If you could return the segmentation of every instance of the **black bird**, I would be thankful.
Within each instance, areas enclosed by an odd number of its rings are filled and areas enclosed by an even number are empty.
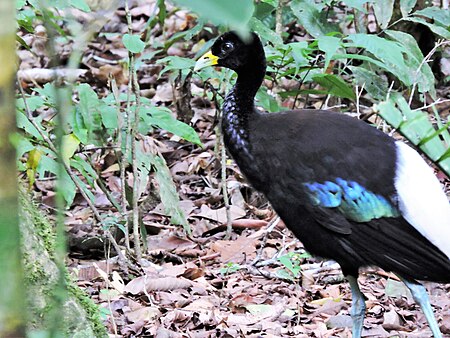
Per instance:
[[[422,308],[434,337],[442,337],[425,289],[417,280],[450,283],[450,204],[433,172],[415,150],[365,123],[342,114],[323,110],[296,110],[267,114],[255,109],[254,98],[264,78],[266,69],[265,53],[259,37],[253,32],[245,43],[235,32],[228,32],[219,37],[208,52],[196,62],[196,70],[212,65],[233,69],[238,75],[236,83],[227,95],[223,105],[222,128],[226,147],[250,183],[265,195],[281,218],[312,254],[333,259],[339,263],[351,286],[352,298],[353,337],[361,337],[366,304],[357,282],[359,268],[374,265],[397,274],[409,288],[415,300]]]

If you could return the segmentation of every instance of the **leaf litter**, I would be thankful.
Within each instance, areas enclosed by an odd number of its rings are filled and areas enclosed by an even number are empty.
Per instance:
[[[303,247],[282,224],[268,234],[267,227],[274,214],[265,200],[248,186],[233,163],[227,162],[227,185],[229,189],[233,227],[232,239],[225,240],[226,209],[222,201],[220,167],[215,150],[217,140],[213,130],[215,111],[211,102],[203,97],[201,84],[194,82],[192,103],[194,112],[192,121],[205,148],[195,147],[162,130],[155,130],[152,136],[168,164],[181,199],[181,206],[194,233],[189,239],[170,220],[161,203],[156,203],[142,218],[147,234],[145,259],[148,263],[140,273],[123,271],[115,258],[104,259],[106,252],[98,227],[92,226],[92,213],[82,199],[76,198],[66,218],[70,249],[69,266],[78,283],[103,310],[105,324],[113,337],[351,337],[351,320],[350,315],[351,293],[337,266],[314,258],[303,258],[298,263],[301,269],[298,277],[292,275],[278,258],[287,251],[303,253]],[[424,316],[407,291],[393,276],[378,269],[369,269],[368,273],[362,273],[360,278],[361,288],[367,299],[367,313],[363,335],[369,337],[419,337],[430,336]],[[128,73],[122,61],[129,54],[120,41],[120,34],[99,34],[83,55],[82,68],[72,75],[90,84],[98,93],[105,92],[110,78],[114,77],[120,89],[124,89],[128,82]],[[22,82],[32,77],[37,84],[53,80],[44,67],[48,60],[40,39],[45,38],[45,29],[38,27],[35,34],[23,35],[35,54],[25,50],[18,51]],[[167,75],[159,76],[163,66],[154,62],[143,63],[139,71],[143,96],[151,98],[153,103],[173,108],[173,84]],[[443,335],[450,336],[450,285],[428,284],[427,285]],[[91,159],[100,171],[110,191],[120,194],[119,165],[115,156],[108,151],[95,153]],[[153,44],[161,44],[176,33],[192,27],[194,20],[183,10],[167,18],[165,33],[151,31]],[[135,32],[142,32],[156,2],[139,0],[131,6],[132,15],[137,18],[133,25]],[[125,13],[120,8],[103,29],[126,33]],[[53,185],[44,179],[35,183],[44,204],[53,205]],[[95,202],[102,212],[111,216],[117,213],[101,189],[96,189]],[[190,46],[177,41],[168,50],[168,55],[191,56]],[[441,181],[449,187],[446,177],[440,176]],[[63,45],[57,45],[62,52],[66,50]]]

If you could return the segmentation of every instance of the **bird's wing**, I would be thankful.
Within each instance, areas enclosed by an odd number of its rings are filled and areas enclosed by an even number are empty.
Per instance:
[[[330,230],[343,234],[347,234],[351,233],[351,225],[350,221],[361,223],[385,217],[399,217],[400,213],[392,201],[381,195],[373,192],[356,182],[351,180],[345,180],[341,178],[336,178],[333,180],[328,180],[324,182],[311,182],[303,184],[305,193],[309,198],[310,203],[308,208],[314,217],[316,221]]]

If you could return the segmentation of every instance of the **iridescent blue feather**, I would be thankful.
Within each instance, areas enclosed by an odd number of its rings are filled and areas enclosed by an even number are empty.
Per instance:
[[[375,219],[385,217],[396,217],[400,216],[400,211],[384,197],[368,190],[356,182],[352,181],[347,181],[341,178],[336,178],[335,182],[330,181],[326,181],[322,183],[317,182],[304,184],[313,205],[328,208],[336,208],[348,219],[358,222],[366,222]]]

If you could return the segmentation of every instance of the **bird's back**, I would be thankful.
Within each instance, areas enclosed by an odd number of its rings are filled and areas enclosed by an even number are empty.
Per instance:
[[[317,255],[335,259],[342,267],[345,273],[354,273],[361,266],[374,265],[399,273],[408,278],[446,282],[450,282],[450,259],[403,218],[398,203],[398,195],[395,183],[397,163],[397,149],[395,140],[365,123],[338,113],[314,110],[304,110],[269,114],[257,114],[249,124],[250,150],[253,160],[247,161],[246,155],[239,152],[232,153],[241,169],[255,188],[264,193],[287,225],[300,239],[308,250]]]

